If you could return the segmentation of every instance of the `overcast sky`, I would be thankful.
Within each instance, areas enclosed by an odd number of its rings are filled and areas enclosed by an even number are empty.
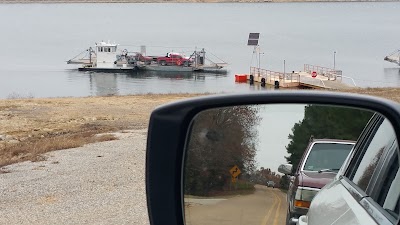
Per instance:
[[[258,127],[259,139],[258,149],[256,159],[258,168],[262,167],[269,168],[273,171],[277,172],[278,166],[283,163],[287,163],[284,157],[288,155],[285,147],[289,142],[288,135],[292,133],[291,129],[293,128],[294,124],[300,121],[304,118],[304,109],[305,105],[299,104],[275,104],[273,105],[265,105],[261,107],[259,115],[262,118]]]

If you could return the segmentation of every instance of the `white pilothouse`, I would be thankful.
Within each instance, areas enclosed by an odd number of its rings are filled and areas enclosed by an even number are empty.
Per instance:
[[[113,72],[117,70],[121,70],[127,72],[132,71],[137,69],[137,65],[136,60],[134,55],[128,55],[127,50],[123,50],[119,55],[117,52],[118,48],[118,44],[107,42],[102,41],[95,44],[94,49],[90,48],[85,51],[86,55],[83,55],[83,52],[74,58],[67,61],[67,64],[80,64],[83,66],[78,69],[81,71],[94,71]]]

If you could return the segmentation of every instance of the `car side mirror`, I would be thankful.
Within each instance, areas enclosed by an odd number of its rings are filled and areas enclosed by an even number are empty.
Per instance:
[[[149,219],[152,225],[171,224],[220,224],[222,218],[232,224],[240,220],[244,224],[255,224],[250,221],[257,217],[257,225],[265,216],[266,209],[257,207],[261,205],[277,205],[285,201],[284,192],[277,190],[287,188],[291,178],[287,176],[281,176],[278,172],[291,173],[290,164],[297,167],[311,135],[316,139],[335,139],[356,141],[358,137],[372,116],[378,114],[386,118],[392,124],[398,139],[400,132],[400,104],[384,99],[347,93],[308,91],[275,91],[262,93],[218,95],[194,98],[165,105],[154,110],[151,115],[148,130],[146,164],[146,189]],[[339,168],[349,153],[347,149],[324,154],[333,154],[325,159],[336,159],[327,162],[320,161],[318,155],[308,158],[313,161],[305,162],[309,170],[334,169]],[[277,204],[251,203],[243,203],[247,199],[265,201],[268,197]],[[274,181],[274,188],[266,186],[268,181]],[[261,212],[256,215],[244,212]],[[288,210],[282,207],[282,215]]]
[[[278,168],[278,172],[288,175],[292,175],[292,164],[281,164]]]

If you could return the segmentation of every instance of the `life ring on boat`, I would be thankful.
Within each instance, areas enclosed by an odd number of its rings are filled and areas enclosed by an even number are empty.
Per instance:
[[[180,60],[179,60],[175,63],[179,66],[183,65],[182,64],[182,61]]]

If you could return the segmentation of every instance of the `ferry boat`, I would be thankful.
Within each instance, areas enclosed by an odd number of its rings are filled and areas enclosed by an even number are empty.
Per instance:
[[[95,48],[91,48],[91,47],[73,58],[67,61],[67,64],[80,64],[79,71],[117,72],[146,71],[175,72],[193,72],[216,73],[224,73],[228,72],[223,68],[228,64],[225,62],[216,63],[206,57],[206,53],[204,49],[200,51],[195,51],[188,57],[183,54],[175,52],[169,52],[164,56],[146,56],[145,51],[145,47],[142,48],[142,52],[129,52],[126,48],[118,53],[118,44],[100,41],[102,42],[95,43]]]

